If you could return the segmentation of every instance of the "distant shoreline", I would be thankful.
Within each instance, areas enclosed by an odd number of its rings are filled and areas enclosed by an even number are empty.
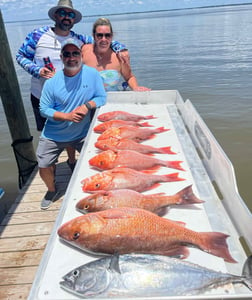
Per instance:
[[[130,15],[135,14],[150,13],[154,13],[169,11],[181,11],[186,10],[205,9],[211,8],[226,7],[241,6],[252,5],[252,1],[248,3],[241,3],[233,4],[235,3],[230,4],[210,5],[190,7],[175,8],[165,9],[155,10],[137,11],[129,12],[117,13],[93,14],[87,15],[83,15],[84,18],[88,18],[104,16],[111,16]],[[7,24],[18,23],[23,22],[21,23],[28,22],[38,22],[51,20],[48,18],[42,18],[40,19],[18,20],[12,21],[6,21],[3,23]]]

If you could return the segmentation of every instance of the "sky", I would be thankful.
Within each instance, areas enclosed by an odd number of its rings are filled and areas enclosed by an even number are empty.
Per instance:
[[[82,12],[83,16],[91,16],[115,14],[134,12],[150,11],[165,10],[178,9],[200,7],[222,5],[228,5],[248,3],[252,3],[252,0],[185,0],[111,0],[73,0],[73,4],[75,8]],[[0,0],[0,8],[4,22],[14,22],[28,20],[35,20],[48,19],[47,13],[50,8],[57,5],[57,1],[35,0],[27,0],[23,1],[17,0]]]

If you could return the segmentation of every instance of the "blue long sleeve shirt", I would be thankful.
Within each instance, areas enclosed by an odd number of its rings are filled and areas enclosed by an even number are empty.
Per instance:
[[[43,117],[47,118],[44,128],[41,134],[42,137],[59,142],[66,142],[73,141],[86,136],[90,125],[90,113],[88,113],[82,121],[78,123],[67,121],[58,121],[53,118],[55,112],[58,111],[68,113],[72,111],[79,106],[80,106],[91,100],[96,103],[96,107],[100,107],[106,103],[106,94],[101,77],[98,71],[93,68],[83,65],[81,70],[79,73],[72,77],[65,76],[62,70],[58,72],[50,79],[45,82],[40,101],[40,112]]]
[[[42,65],[37,65],[34,59],[36,51],[36,47],[41,37],[52,28],[49,26],[43,26],[31,32],[26,36],[25,40],[19,49],[16,55],[16,60],[19,65],[35,78],[40,78],[39,72]],[[88,35],[83,35],[75,33],[74,31],[70,31],[70,37],[76,38],[80,40],[85,44],[90,44],[94,42],[93,37]],[[112,41],[111,47],[114,52],[119,51],[127,49],[125,45],[120,43],[116,41]],[[58,49],[56,46],[55,51],[58,51],[58,57],[60,53],[60,46]],[[48,56],[45,49],[45,57]]]

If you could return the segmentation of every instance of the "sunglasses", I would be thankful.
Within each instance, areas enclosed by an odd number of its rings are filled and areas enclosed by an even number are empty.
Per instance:
[[[97,33],[95,34],[98,39],[102,39],[104,36],[106,39],[110,39],[112,37],[112,33],[104,33],[106,34],[101,33]]]
[[[57,13],[60,17],[64,17],[68,16],[70,19],[74,19],[76,16],[75,12],[66,12],[66,11],[62,9],[63,10],[58,10]]]
[[[70,51],[64,51],[62,54],[64,58],[77,57],[79,57],[81,53],[78,51],[68,52]]]

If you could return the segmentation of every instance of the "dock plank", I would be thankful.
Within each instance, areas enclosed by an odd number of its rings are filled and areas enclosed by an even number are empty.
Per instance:
[[[54,221],[58,213],[58,209],[56,209],[52,208],[51,210],[47,210],[46,213],[43,211],[34,211],[29,214],[25,213],[9,214],[7,214],[2,223],[2,225],[6,225],[23,224],[30,224],[37,223]]]
[[[0,252],[7,252],[18,251],[31,250],[44,249],[47,243],[49,235],[40,235],[39,237],[37,236],[20,237],[10,238],[1,239],[0,248]]]
[[[31,228],[25,224],[20,224],[8,226],[0,226],[0,231],[2,232],[1,237],[2,239],[5,238],[21,237],[21,236],[25,237],[26,236],[32,236],[50,234],[54,224],[54,220],[49,222],[43,223],[45,222],[39,223],[33,223],[32,226],[32,231]]]
[[[18,299],[20,300],[27,299],[30,289],[30,284],[22,284],[18,285],[8,285],[0,286],[0,299],[16,300]]]
[[[5,269],[6,268],[1,269],[0,276],[0,286],[6,285],[9,284],[31,284],[33,281],[34,276],[36,271],[37,271],[37,266],[31,266],[29,267],[24,267]]]
[[[43,255],[44,249],[40,249],[38,250],[31,250],[19,252],[13,251],[15,252],[1,252],[0,255],[0,268],[11,268],[23,266],[32,266],[37,265],[37,263]]]
[[[34,201],[18,203],[14,203],[10,209],[8,213],[8,214],[19,213],[23,213],[34,212],[40,209],[40,203],[41,199],[39,197],[39,203]],[[53,209],[56,210],[54,209],[58,210],[59,209],[61,205],[61,201],[56,201],[53,205]]]
[[[0,299],[27,299],[38,267],[46,246],[59,211],[66,190],[72,174],[66,163],[67,155],[65,150],[59,158],[59,162],[56,169],[56,183],[57,189],[61,192],[61,196],[48,210],[44,211],[40,209],[40,203],[46,191],[46,187],[39,176],[37,167],[35,168],[29,179],[20,191],[14,203],[3,220],[0,225]]]

